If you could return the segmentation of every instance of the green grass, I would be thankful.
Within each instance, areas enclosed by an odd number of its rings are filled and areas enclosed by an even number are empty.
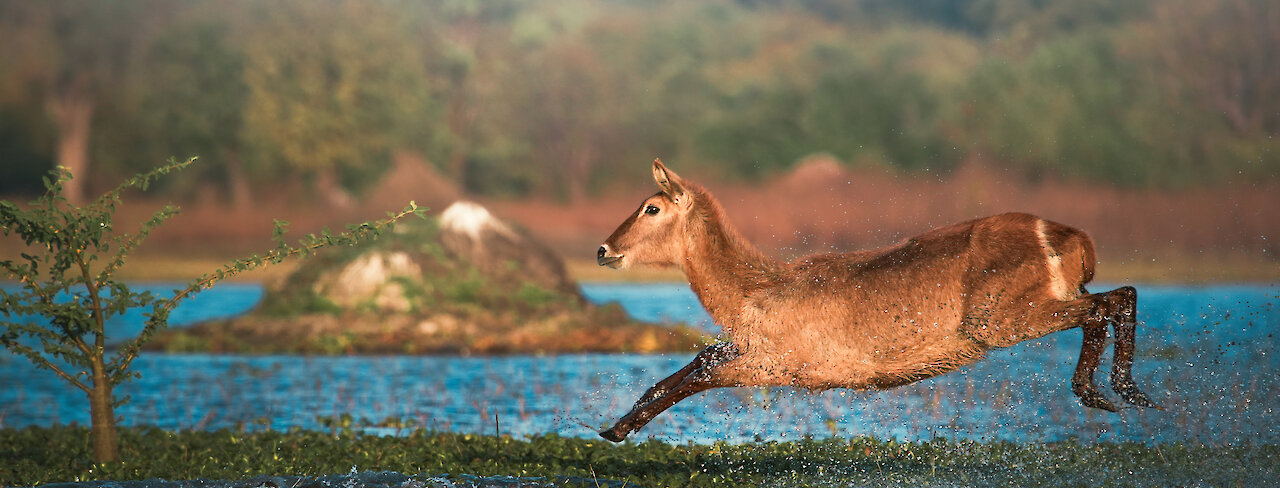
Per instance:
[[[0,429],[0,486],[24,486],[66,481],[162,479],[175,480],[207,479],[240,480],[262,475],[315,477],[361,471],[392,471],[414,476],[492,476],[541,477],[559,484],[579,486],[614,480],[613,486],[838,486],[861,485],[918,486],[1190,486],[1255,486],[1280,477],[1280,446],[1196,446],[1177,444],[1153,445],[1122,443],[1081,444],[1073,443],[1025,444],[962,441],[900,442],[864,438],[702,445],[674,445],[653,441],[615,445],[599,440],[558,437],[553,434],[524,439],[478,435],[414,431],[399,437],[364,435],[337,427],[334,432],[299,431],[287,432],[193,431],[173,432],[152,428],[123,428],[121,462],[92,466],[87,429],[75,427],[49,428]]]

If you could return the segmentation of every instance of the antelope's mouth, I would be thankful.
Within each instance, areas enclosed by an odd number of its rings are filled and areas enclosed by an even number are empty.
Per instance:
[[[615,254],[610,245],[607,243],[600,246],[597,251],[597,263],[601,266],[607,266],[614,269],[617,269],[622,266],[623,254]]]
[[[616,256],[600,256],[596,259],[599,266],[605,266],[609,267],[613,269],[619,269],[622,265],[623,255]]]

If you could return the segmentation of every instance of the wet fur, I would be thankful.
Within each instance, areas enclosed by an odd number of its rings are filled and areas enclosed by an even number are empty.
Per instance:
[[[669,406],[671,393],[683,388],[671,404],[695,392],[722,386],[790,386],[814,389],[837,388],[872,389],[893,387],[941,374],[981,359],[987,351],[1074,327],[1105,328],[1108,321],[1119,320],[1111,294],[1088,295],[1084,285],[1093,278],[1095,258],[1092,240],[1084,232],[1028,214],[1008,213],[940,227],[885,249],[813,255],[785,263],[770,259],[744,239],[729,223],[719,202],[703,188],[680,178],[655,161],[655,179],[663,190],[651,197],[607,239],[598,257],[624,261],[623,265],[649,264],[681,267],[703,306],[723,329],[729,347],[698,357],[689,367],[655,386],[605,437],[623,437]],[[1096,393],[1091,380],[1097,362],[1083,353],[1075,381],[1088,384],[1076,389]],[[1090,402],[1078,391],[1086,405],[1112,409],[1109,403]],[[647,206],[659,207],[659,214],[645,215]]]

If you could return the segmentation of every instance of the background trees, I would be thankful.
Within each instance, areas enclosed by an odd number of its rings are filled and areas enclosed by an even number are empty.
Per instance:
[[[407,146],[409,139],[424,130],[416,118],[427,111],[431,95],[422,61],[415,54],[407,23],[394,11],[393,4],[341,0],[306,7],[283,3],[262,3],[245,6],[256,11],[242,47],[245,57],[244,82],[248,92],[244,105],[244,140],[266,164],[279,164],[282,174],[308,177],[319,198],[333,206],[347,206],[351,184],[388,165],[391,149]]]
[[[138,119],[137,132],[149,136],[140,144],[148,150],[139,159],[147,161],[163,160],[173,154],[198,153],[210,163],[190,170],[201,174],[200,179],[221,192],[234,207],[244,209],[252,203],[252,188],[243,162],[245,145],[240,136],[245,129],[244,114],[249,90],[244,81],[245,55],[236,47],[229,24],[195,18],[209,12],[192,12],[193,16],[164,30],[144,54],[148,68],[137,80],[138,113],[148,115]]]
[[[495,196],[541,196],[573,200],[601,191],[620,172],[636,172],[617,163],[663,157],[715,175],[752,180],[784,170],[808,154],[825,151],[850,164],[878,164],[903,172],[944,171],[972,157],[1021,174],[1133,187],[1176,187],[1211,184],[1241,177],[1272,178],[1280,171],[1275,152],[1280,86],[1276,45],[1280,40],[1280,8],[1261,0],[1051,2],[1042,0],[973,0],[942,2],[716,0],[692,4],[669,0],[582,1],[278,2],[167,1],[35,3],[0,1],[0,156],[0,192],[39,191],[38,175],[59,161],[90,183],[137,172],[126,152],[155,158],[198,151],[206,162],[200,182],[165,189],[177,196],[214,194],[236,206],[279,193],[338,205],[382,175],[395,151],[413,151],[470,192]]]
[[[38,3],[7,1],[0,4],[0,44],[0,65],[10,87],[8,102],[27,110],[35,109],[33,100],[38,100],[52,129],[54,148],[50,158],[55,163],[66,167],[81,178],[65,182],[66,197],[74,204],[85,201],[85,175],[90,174],[90,143],[95,112],[103,101],[121,88],[124,75],[148,32],[146,24],[130,20],[146,11],[149,20],[160,21],[167,11],[147,1],[108,4],[100,2],[72,0],[66,2]]]

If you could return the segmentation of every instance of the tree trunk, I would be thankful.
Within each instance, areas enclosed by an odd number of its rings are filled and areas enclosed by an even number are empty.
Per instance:
[[[91,439],[93,450],[94,462],[98,464],[117,461],[119,457],[119,444],[115,422],[112,387],[103,365],[96,363],[93,367],[93,382],[89,396],[91,411]]]
[[[231,154],[226,158],[227,184],[227,189],[230,202],[235,210],[247,210],[251,208],[253,204],[251,186],[244,170],[240,163],[238,154]]]
[[[343,209],[351,207],[353,203],[353,199],[349,193],[341,186],[336,168],[330,167],[317,169],[315,180],[315,188],[320,197],[330,208],[339,209]]]
[[[94,107],[93,99],[83,89],[69,88],[54,94],[49,103],[49,108],[57,129],[56,164],[69,168],[74,178],[64,183],[63,194],[71,205],[80,205],[85,202],[89,175],[89,164],[88,153],[91,124]]]
[[[570,148],[566,171],[568,190],[568,195],[570,202],[576,204],[585,201],[587,197],[594,149],[590,144],[579,144]]]

